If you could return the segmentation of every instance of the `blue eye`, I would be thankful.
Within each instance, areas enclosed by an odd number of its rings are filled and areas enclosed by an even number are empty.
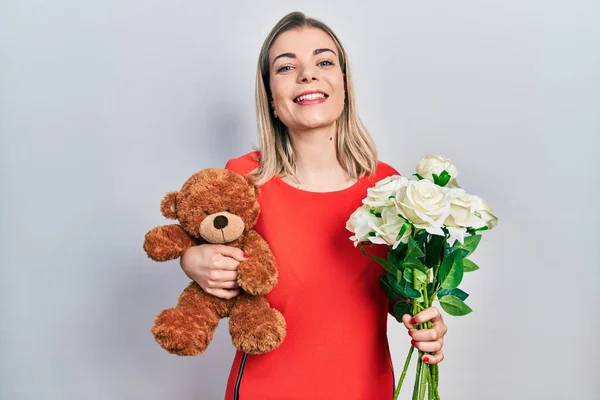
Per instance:
[[[289,66],[283,66],[281,67],[277,70],[277,73],[279,73],[287,71],[288,69],[285,68],[290,68],[290,69],[293,67]]]
[[[334,64],[334,63],[328,60],[324,60],[326,61],[322,61],[318,63],[318,65],[323,66],[333,66]]]

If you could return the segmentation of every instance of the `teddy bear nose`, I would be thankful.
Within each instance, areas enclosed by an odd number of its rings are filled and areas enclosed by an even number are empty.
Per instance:
[[[228,224],[228,220],[227,217],[223,216],[218,216],[214,219],[213,224],[216,229],[221,229],[225,228]]]

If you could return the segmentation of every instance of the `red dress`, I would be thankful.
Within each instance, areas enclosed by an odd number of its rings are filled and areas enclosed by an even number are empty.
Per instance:
[[[384,177],[399,173],[388,165],[379,161],[375,178],[364,177],[347,189],[323,193],[298,190],[276,177],[261,186],[259,197],[261,214],[255,228],[270,244],[278,265],[279,276],[277,286],[266,296],[272,307],[282,312],[287,322],[287,334],[280,347],[263,355],[248,355],[239,351],[235,354],[226,389],[225,400],[375,400],[392,398],[395,384],[387,337],[388,299],[379,285],[378,278],[383,269],[360,252],[348,238],[353,234],[345,229],[346,222],[353,211],[360,206],[368,188]],[[252,152],[227,162],[226,168],[241,174],[249,173],[257,165]],[[377,246],[370,254],[385,250],[383,246]]]

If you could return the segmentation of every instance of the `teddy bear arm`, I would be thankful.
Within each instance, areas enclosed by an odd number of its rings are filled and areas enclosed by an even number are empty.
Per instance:
[[[145,236],[144,245],[144,249],[149,257],[155,261],[166,261],[175,259],[179,257],[190,247],[194,244],[194,240],[179,224],[172,224],[170,225],[158,226],[149,231]]]
[[[238,274],[239,272],[238,282],[243,289],[249,293],[255,295],[264,295],[271,291],[277,282],[278,272],[276,266],[275,258],[266,240],[255,231],[250,231],[247,236],[245,245],[243,249],[245,253],[249,255],[249,259],[241,263],[238,267]]]

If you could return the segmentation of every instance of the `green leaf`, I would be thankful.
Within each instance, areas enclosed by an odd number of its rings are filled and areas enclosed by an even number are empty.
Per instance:
[[[425,284],[429,283],[429,275],[415,268],[414,270],[413,268],[413,274],[418,282],[419,282],[424,285],[427,285]]]
[[[469,252],[467,254],[465,257],[471,254],[475,251],[479,244],[481,240],[482,236],[480,235],[475,235],[473,236],[469,236],[465,237],[464,244],[459,243],[461,242],[456,241],[453,247],[461,248]]]
[[[403,277],[406,281],[411,283],[411,287],[416,288],[424,287],[429,282],[428,275],[419,270],[415,268],[405,268],[404,270]],[[414,283],[416,279],[416,284]]]
[[[402,262],[403,266],[402,268],[404,269],[409,268],[414,268],[424,273],[428,273],[429,271],[425,265],[418,259],[412,258],[408,258],[410,259],[407,259]]]
[[[442,288],[452,289],[458,287],[463,277],[464,268],[463,267],[463,256],[461,251],[454,251],[447,257],[443,261],[438,273],[438,280]]]
[[[415,241],[419,244],[419,248],[423,248],[425,243],[427,239],[430,235],[425,229],[420,229],[414,236]]]
[[[398,322],[402,322],[402,316],[405,314],[413,315],[412,314],[411,306],[405,301],[400,300],[394,305],[393,310],[393,314],[396,319]]]
[[[467,227],[467,233],[468,233],[473,236],[477,234],[477,232],[480,232],[489,230],[489,227],[485,226],[478,228]]]
[[[373,209],[370,209],[369,212],[374,215],[378,218],[381,218],[381,213],[377,212]]]
[[[468,298],[469,294],[458,288],[449,289],[441,288],[438,292],[437,296],[439,300],[440,299],[445,296],[450,295],[451,295],[455,296],[464,301]]]
[[[451,175],[445,170],[443,170],[441,174],[439,176],[436,174],[432,174],[433,179],[435,184],[443,187],[447,185],[451,178]]]
[[[418,180],[422,180],[425,178],[423,177],[417,173],[415,173],[412,175],[418,178]]]
[[[463,261],[464,272],[470,272],[475,271],[479,269],[479,266],[472,261],[468,259],[464,258]]]
[[[384,273],[381,274],[379,279],[380,283],[380,286],[384,291],[389,299],[395,302],[399,296],[403,295],[400,293],[401,287],[393,284],[396,279],[388,274]]]
[[[396,238],[397,240],[402,238],[407,230],[411,227],[411,223],[409,221],[405,221],[402,226]]]
[[[430,295],[433,294],[433,282],[429,282],[427,285],[427,290]]]
[[[410,237],[409,240],[407,253],[406,258],[420,258],[424,256],[424,254],[422,250],[421,251],[421,246],[417,243],[413,237]]]
[[[365,254],[369,257],[376,262],[382,266],[391,274],[395,276],[398,272],[398,268],[389,261],[386,259],[376,256],[368,254]]]
[[[403,267],[404,267],[402,262],[401,255],[396,251],[391,250],[389,254],[388,259],[398,270],[403,271]]]
[[[422,296],[420,292],[412,287],[411,283],[403,279],[401,282],[401,284],[403,288],[403,297],[408,298],[418,299]]]
[[[463,255],[462,256],[463,258],[468,256],[469,253],[468,250],[455,246],[447,246],[447,244],[446,243],[444,250],[444,259],[454,252],[458,252]]]
[[[417,298],[421,297],[420,292],[412,288],[410,283],[404,279],[401,279],[399,283],[395,277],[389,274],[385,273],[380,275],[380,285],[386,293],[390,299],[394,301],[400,296],[406,298]]]
[[[430,235],[429,240],[426,245],[426,252],[425,263],[429,268],[436,266],[440,261],[443,255],[443,248],[446,241],[446,237],[438,235]]]
[[[443,309],[450,315],[455,316],[463,316],[468,314],[473,311],[469,306],[464,303],[461,299],[453,295],[448,295],[440,298],[440,304]]]

